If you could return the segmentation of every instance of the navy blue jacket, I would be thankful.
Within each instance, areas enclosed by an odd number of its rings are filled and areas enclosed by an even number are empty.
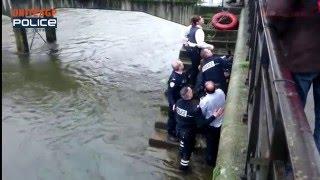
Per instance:
[[[176,103],[175,115],[177,123],[176,127],[177,131],[183,130],[185,129],[194,130],[198,127],[209,124],[215,119],[214,115],[207,119],[205,119],[199,106],[190,100],[179,99]]]
[[[202,84],[203,86],[206,81],[212,81],[215,83],[219,83],[222,89],[225,91],[226,81],[224,74],[225,69],[231,69],[232,65],[232,62],[230,61],[225,60],[218,56],[212,56],[203,60],[202,65],[203,63],[202,70]]]
[[[197,43],[196,40],[195,36],[196,32],[199,28],[196,26],[191,26],[190,30],[187,36],[188,40],[193,43]]]
[[[168,83],[168,97],[169,107],[172,108],[172,107],[180,98],[180,90],[185,86],[187,81],[186,77],[184,73],[180,74],[179,74],[174,71],[173,71],[169,78]]]
[[[198,29],[200,29],[199,27],[195,26],[192,25],[189,32],[187,36],[189,42],[190,41],[192,43],[193,43],[197,44],[196,37],[197,36],[195,36]],[[201,49],[196,46],[196,47],[185,46],[184,44],[184,48],[188,51],[194,51],[198,53],[200,53],[200,51]]]

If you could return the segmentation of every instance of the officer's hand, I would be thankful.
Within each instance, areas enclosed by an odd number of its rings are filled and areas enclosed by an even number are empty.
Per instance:
[[[217,118],[222,116],[224,113],[224,108],[221,108],[214,110],[213,115],[214,116]]]
[[[175,103],[172,108],[173,111],[175,111]]]
[[[186,37],[182,38],[182,43],[185,44],[188,42],[188,38],[184,38]]]

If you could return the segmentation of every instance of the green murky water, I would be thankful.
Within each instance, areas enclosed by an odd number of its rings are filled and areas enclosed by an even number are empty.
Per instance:
[[[17,55],[11,24],[7,17],[2,16],[2,112],[2,167],[4,179],[209,179],[211,169],[204,165],[202,158],[194,156],[193,164],[194,168],[192,173],[188,175],[183,175],[177,171],[177,161],[176,152],[148,147],[148,139],[153,131],[154,123],[157,119],[165,118],[160,112],[159,105],[165,103],[163,92],[166,86],[165,82],[170,72],[170,61],[178,57],[179,50],[181,46],[180,36],[184,26],[139,12],[132,12],[101,10],[68,9],[58,9],[57,45],[48,45],[43,42],[39,35],[36,35],[30,55],[26,56]],[[29,32],[30,40],[34,33]]]

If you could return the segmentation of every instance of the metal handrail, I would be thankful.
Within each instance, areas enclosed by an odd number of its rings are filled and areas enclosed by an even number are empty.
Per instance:
[[[283,58],[279,46],[279,41],[270,26],[270,22],[266,16],[265,7],[265,0],[251,0],[248,2],[250,15],[249,23],[251,31],[251,35],[249,43],[250,48],[249,57],[250,62],[249,85],[248,115],[249,129],[249,139],[246,169],[246,174],[249,179],[257,179],[265,177],[269,179],[285,178],[300,179],[319,179],[320,175],[320,158],[314,142],[312,132],[307,120],[306,116],[293,79],[290,71],[284,68],[279,64],[279,60]]]

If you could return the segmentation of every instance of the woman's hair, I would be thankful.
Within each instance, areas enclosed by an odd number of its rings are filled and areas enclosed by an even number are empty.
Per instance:
[[[191,18],[191,23],[194,27],[197,23],[198,22],[200,21],[202,17],[198,15]]]

